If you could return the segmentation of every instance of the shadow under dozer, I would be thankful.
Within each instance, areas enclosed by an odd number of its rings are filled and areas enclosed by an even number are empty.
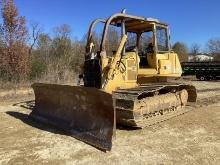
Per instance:
[[[47,84],[42,84],[38,83],[32,85],[35,95],[35,106],[33,110],[30,115],[31,118],[37,121],[51,125],[63,130],[69,133],[74,137],[98,148],[105,151],[107,150],[111,150],[112,144],[112,139],[115,134],[115,112],[113,106],[112,96],[109,94],[97,89],[93,88],[88,88],[84,87],[63,85]]]

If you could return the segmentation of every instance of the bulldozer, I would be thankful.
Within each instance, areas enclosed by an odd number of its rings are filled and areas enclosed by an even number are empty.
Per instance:
[[[114,14],[107,19],[96,19],[91,24],[88,33],[83,71],[83,85],[78,86],[36,83],[32,85],[35,95],[35,106],[29,117],[33,119],[53,126],[62,130],[73,137],[104,151],[110,151],[112,147],[112,141],[116,134],[116,124],[128,127],[137,128],[143,128],[185,113],[189,111],[185,106],[190,102],[196,102],[197,96],[196,88],[190,84],[178,83],[169,80],[173,78],[177,78],[181,77],[182,71],[178,55],[171,49],[170,38],[170,33],[168,24],[162,22],[157,19],[141,17],[127,14],[123,12]],[[107,51],[107,38],[110,27],[116,27],[120,29],[121,36],[117,46],[117,50]],[[103,25],[102,37],[97,49],[95,49],[94,36],[94,29],[99,24]],[[128,40],[132,37],[132,43]]]

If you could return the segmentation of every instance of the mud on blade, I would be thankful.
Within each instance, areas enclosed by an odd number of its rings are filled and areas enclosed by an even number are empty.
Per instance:
[[[114,134],[115,128],[115,114],[111,95],[94,88],[89,88],[72,86],[64,85],[42,84],[32,84],[35,94],[35,107],[30,116],[34,119],[38,121],[53,125],[56,127],[68,132],[74,137],[82,141],[92,145],[103,150],[111,150],[112,144],[112,138]]]

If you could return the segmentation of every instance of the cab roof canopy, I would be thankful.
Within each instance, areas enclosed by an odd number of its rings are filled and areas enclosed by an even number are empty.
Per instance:
[[[111,24],[117,26],[121,26],[122,19],[124,22],[125,20],[125,27],[127,32],[142,32],[147,30],[151,28],[153,23],[154,24],[155,24],[167,27],[168,25],[165,23],[163,23],[156,19],[151,18],[147,18],[136,16],[125,14],[119,13],[110,17],[107,21]]]

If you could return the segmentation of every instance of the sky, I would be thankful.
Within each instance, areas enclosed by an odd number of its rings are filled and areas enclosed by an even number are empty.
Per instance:
[[[171,33],[171,39],[172,43],[179,41],[186,43],[189,46],[194,43],[199,43],[202,47],[211,38],[216,38],[220,37],[220,0],[15,0],[15,4],[17,5],[20,14],[26,17],[27,21],[37,22],[44,28],[44,32],[52,34],[54,27],[64,24],[70,25],[72,30],[72,35],[78,39],[81,39],[88,30],[90,23],[97,18],[107,18],[113,14],[119,12],[124,8],[127,8],[127,13],[139,16],[155,18],[167,23],[170,25]]]

